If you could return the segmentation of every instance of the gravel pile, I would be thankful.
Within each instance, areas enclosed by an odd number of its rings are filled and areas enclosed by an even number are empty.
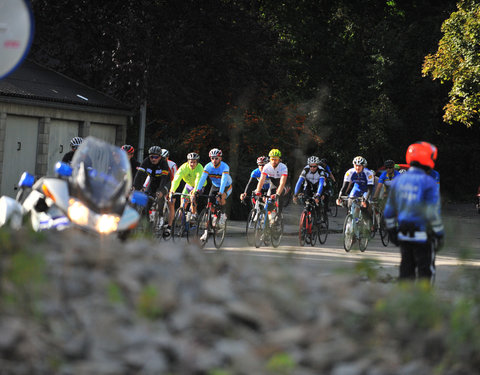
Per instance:
[[[401,375],[469,373],[469,363],[439,369],[439,363],[447,353],[442,327],[425,329],[411,324],[406,320],[392,324],[378,315],[379,307],[396,286],[392,283],[371,282],[358,275],[318,276],[312,267],[302,267],[302,261],[285,258],[258,258],[239,254],[207,253],[195,246],[174,246],[171,241],[158,244],[142,239],[123,244],[114,239],[100,239],[74,232],[39,236],[23,232],[14,233],[0,232],[2,276],[0,295],[0,374],[70,374],[74,375],[163,374],[204,374],[208,375],[259,374]]]

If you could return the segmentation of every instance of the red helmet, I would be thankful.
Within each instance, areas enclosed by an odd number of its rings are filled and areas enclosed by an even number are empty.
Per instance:
[[[430,143],[422,141],[411,144],[408,148],[406,154],[406,161],[408,164],[417,163],[421,165],[426,166],[430,168],[434,168],[437,157],[438,152],[436,147]]]
[[[121,147],[126,153],[127,151],[127,154],[133,154],[134,152],[134,147],[130,145],[126,144]]]
[[[269,160],[268,157],[265,156],[261,156],[257,158],[257,165],[263,165],[267,164]]]

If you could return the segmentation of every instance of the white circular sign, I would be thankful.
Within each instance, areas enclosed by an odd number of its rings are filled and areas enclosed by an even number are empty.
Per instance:
[[[33,32],[34,28],[33,17],[30,5],[26,0],[0,0],[0,79],[4,77],[16,69],[27,55],[33,39]]]

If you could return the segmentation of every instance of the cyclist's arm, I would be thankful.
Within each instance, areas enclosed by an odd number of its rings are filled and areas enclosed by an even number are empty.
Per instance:
[[[250,186],[252,183],[252,182],[256,180],[256,178],[252,177],[251,176],[245,188],[244,192],[245,196],[250,189],[251,189]]]
[[[137,168],[137,173],[136,173],[134,181],[133,186],[135,189],[136,190],[141,190],[145,181],[145,180],[148,175],[148,174],[144,165],[142,165]]]
[[[282,175],[280,179],[279,188],[278,186],[276,194],[280,195],[283,192],[287,179],[288,176],[286,175]]]
[[[298,180],[295,187],[294,194],[296,196],[297,196],[304,183],[305,179],[302,175],[301,175]]]
[[[227,170],[222,173],[222,176],[219,189],[219,193],[222,194],[224,193],[226,187],[228,182],[230,179],[229,171]]]
[[[262,173],[259,180],[257,185],[256,192],[257,193],[261,192],[263,186],[265,182],[267,175],[263,173]]]
[[[344,179],[343,184],[339,191],[338,198],[339,200],[342,195],[346,195],[346,194],[350,187],[351,184],[352,183]],[[342,193],[345,191],[345,194]]]
[[[320,196],[322,194],[325,181],[325,178],[323,177],[322,176],[319,180],[318,184],[318,188],[316,194]]]
[[[204,170],[195,188],[195,191],[197,191],[201,190],[204,185],[209,174],[208,173],[206,170]]]
[[[176,172],[174,176],[170,190],[171,193],[177,192],[176,191],[183,177],[184,171],[183,164]]]
[[[383,183],[378,182],[373,198],[374,199],[378,199],[378,197],[383,186]]]

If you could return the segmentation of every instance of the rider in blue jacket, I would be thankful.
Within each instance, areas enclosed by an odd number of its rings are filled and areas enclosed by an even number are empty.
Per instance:
[[[404,279],[426,278],[433,282],[435,275],[435,254],[440,248],[443,243],[444,229],[440,213],[440,202],[439,191],[436,181],[429,175],[429,171],[434,167],[437,156],[437,148],[428,142],[417,142],[409,146],[406,155],[406,161],[411,167],[407,172],[395,178],[392,183],[384,213],[387,227],[392,243],[400,246],[401,260],[399,278]]]

